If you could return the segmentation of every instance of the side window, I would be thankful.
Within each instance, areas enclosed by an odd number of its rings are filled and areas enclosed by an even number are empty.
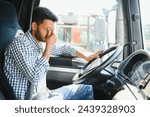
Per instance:
[[[41,0],[40,5],[48,8],[54,12],[58,17],[58,21],[56,25],[55,29],[58,39],[58,40],[63,41],[70,44],[79,49],[80,49],[86,53],[91,53],[99,50],[103,50],[116,43],[115,40],[115,15],[116,9],[113,7],[116,6],[117,2],[116,0],[66,0],[62,0],[64,1],[62,2],[67,4],[66,8],[64,8],[64,5],[59,6],[59,9],[58,6],[59,0],[56,0],[50,3],[47,3],[50,1],[44,1]]]
[[[150,52],[150,19],[149,14],[150,8],[149,4],[147,0],[140,0],[141,15],[141,19],[142,23],[143,33],[144,45],[144,49]]]

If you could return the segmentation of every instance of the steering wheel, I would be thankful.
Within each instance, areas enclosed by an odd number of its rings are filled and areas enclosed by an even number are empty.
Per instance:
[[[78,73],[74,76],[72,80],[74,84],[77,84],[84,83],[90,79],[94,78],[93,76],[98,73],[104,69],[110,64],[119,56],[123,49],[123,47],[121,46],[116,46],[118,45],[114,46],[113,46],[109,48],[103,52],[99,54],[99,57],[94,59],[90,61],[82,68],[81,69],[79,72],[80,73]],[[105,55],[109,53],[112,52],[112,54],[107,58],[99,65],[93,68],[89,69],[87,69],[95,63],[93,62],[101,58]]]

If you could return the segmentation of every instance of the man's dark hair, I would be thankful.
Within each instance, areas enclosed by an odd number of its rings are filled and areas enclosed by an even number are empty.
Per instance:
[[[38,24],[42,23],[45,19],[52,20],[53,22],[57,22],[58,20],[57,16],[48,9],[44,7],[37,7],[33,10],[32,21],[32,22],[36,22]]]

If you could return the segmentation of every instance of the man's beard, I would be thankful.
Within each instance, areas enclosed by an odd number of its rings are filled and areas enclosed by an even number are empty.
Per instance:
[[[34,35],[38,41],[45,42],[45,41],[42,37],[41,33],[40,32],[38,28],[35,32],[35,35]]]

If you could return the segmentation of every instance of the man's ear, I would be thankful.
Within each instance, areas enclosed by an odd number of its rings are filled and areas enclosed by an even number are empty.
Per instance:
[[[37,23],[36,22],[32,22],[31,26],[32,30],[35,30],[33,31],[37,30]]]

